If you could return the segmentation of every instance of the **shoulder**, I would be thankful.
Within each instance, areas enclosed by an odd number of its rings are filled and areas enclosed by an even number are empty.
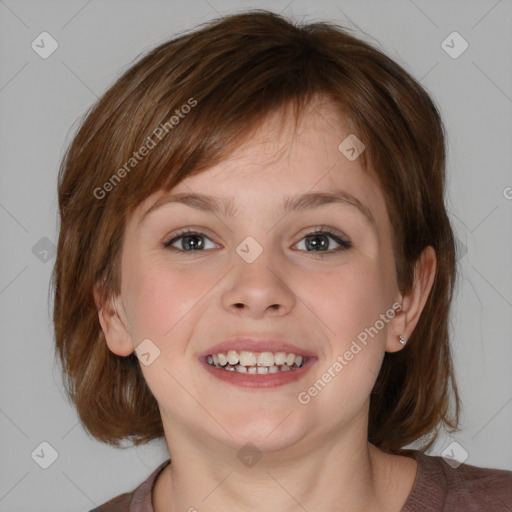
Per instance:
[[[122,494],[104,503],[98,507],[88,512],[129,512],[133,499],[134,491]]]
[[[508,511],[512,510],[512,471],[490,468],[483,468],[467,464],[451,465],[441,456],[430,456],[415,450],[409,450],[409,455],[418,460],[418,470],[414,486],[404,507],[401,512],[429,511],[474,512],[485,510],[491,510],[495,512]]]
[[[124,493],[106,502],[88,512],[153,512],[152,501],[152,493],[155,482],[158,476],[170,462],[170,458],[156,468],[148,477],[145,481],[144,481],[131,492]]]

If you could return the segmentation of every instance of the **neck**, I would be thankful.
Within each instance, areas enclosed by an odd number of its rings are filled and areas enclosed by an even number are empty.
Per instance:
[[[174,439],[171,430],[166,437],[171,455],[172,462],[161,474],[155,486],[153,497],[154,512],[218,510],[250,510],[256,512],[271,510],[278,512],[295,512],[301,508],[307,510],[367,511],[401,510],[398,504],[405,502],[414,481],[415,471],[411,472],[413,460],[387,454],[367,442],[365,429],[355,430],[352,436],[345,432],[333,432],[318,439],[303,440],[284,450],[266,452],[256,461],[258,454],[208,442],[198,443],[197,437],[187,437],[184,443],[183,431]]]

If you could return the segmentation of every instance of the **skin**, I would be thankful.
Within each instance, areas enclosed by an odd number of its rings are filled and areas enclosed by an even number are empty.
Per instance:
[[[161,352],[149,366],[141,365],[143,374],[159,405],[172,464],[161,473],[154,487],[153,502],[155,512],[197,510],[202,512],[224,510],[278,511],[317,510],[359,511],[399,511],[409,496],[417,471],[417,463],[411,458],[386,454],[367,441],[369,398],[385,352],[402,350],[398,335],[408,337],[413,331],[432,286],[436,263],[434,250],[429,246],[418,263],[416,282],[411,293],[403,296],[397,285],[391,241],[391,228],[383,196],[375,180],[361,166],[359,160],[349,161],[337,147],[351,132],[331,103],[319,100],[311,104],[294,136],[290,117],[284,130],[279,131],[271,115],[231,157],[202,173],[185,179],[169,193],[192,192],[229,197],[240,211],[234,218],[198,210],[182,204],[165,204],[141,220],[144,213],[167,192],[157,191],[140,205],[127,223],[121,258],[121,293],[112,299],[114,308],[101,308],[98,315],[110,350],[121,356],[130,355],[141,341],[149,338]],[[303,379],[271,390],[241,388],[214,378],[197,362],[197,355],[219,341],[240,333],[274,336],[314,352],[318,359]],[[396,302],[403,307],[306,406],[296,396],[310,387],[349,347],[358,334],[374,324]],[[357,197],[374,215],[374,227],[354,205],[332,204],[283,216],[278,210],[286,195],[342,189]],[[184,226],[203,232],[204,249],[189,254],[174,252],[162,245]],[[317,252],[306,245],[307,228],[331,227],[354,245],[349,250],[333,251],[340,245],[327,235],[319,236],[329,251]],[[263,253],[250,265],[234,250],[249,235],[263,248]],[[237,457],[237,451],[250,441],[263,455],[253,467],[245,467]],[[184,251],[184,238],[172,244]]]

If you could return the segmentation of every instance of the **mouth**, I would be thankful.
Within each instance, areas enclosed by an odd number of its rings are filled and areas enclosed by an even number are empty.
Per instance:
[[[256,389],[273,388],[294,382],[302,378],[317,361],[315,354],[279,340],[259,339],[248,337],[237,337],[216,345],[198,355],[199,361],[208,373],[217,379],[232,385]]]
[[[275,353],[270,351],[260,352],[230,350],[226,352],[220,352],[207,355],[205,361],[209,366],[227,371],[234,371],[242,374],[255,375],[262,375],[273,374],[288,371],[295,371],[303,367],[308,361],[308,357],[289,352],[280,351]]]

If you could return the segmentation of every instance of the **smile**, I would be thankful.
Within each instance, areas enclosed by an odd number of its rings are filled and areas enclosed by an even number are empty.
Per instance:
[[[221,369],[254,375],[272,374],[287,371],[293,371],[303,367],[307,362],[308,358],[293,353],[279,352],[274,353],[269,351],[261,352],[228,350],[230,351],[208,355],[206,361],[208,365]]]
[[[297,355],[291,352],[262,352],[229,350],[224,352],[219,352],[203,356],[200,361],[211,376],[230,385],[257,390],[270,389],[289,384],[302,379],[309,370],[316,363],[317,358],[313,356]]]

